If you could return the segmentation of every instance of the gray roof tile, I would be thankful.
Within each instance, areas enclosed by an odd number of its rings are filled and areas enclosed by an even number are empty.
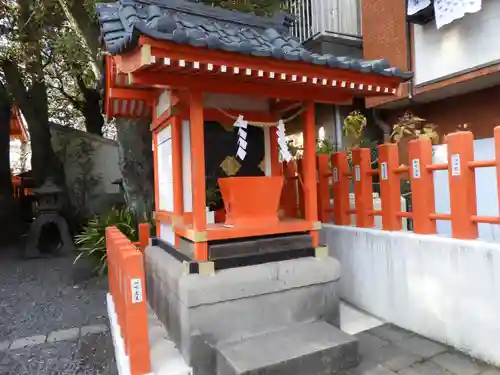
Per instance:
[[[101,37],[107,51],[113,54],[120,54],[135,49],[140,36],[145,35],[154,39],[170,41],[180,44],[188,44],[195,47],[204,47],[249,55],[293,61],[301,61],[313,64],[365,72],[371,72],[386,76],[395,76],[405,80],[412,78],[412,73],[402,71],[397,68],[391,68],[386,60],[363,60],[346,57],[314,54],[308,51],[295,39],[288,34],[288,29],[293,21],[292,16],[282,13],[270,18],[207,6],[203,4],[186,0],[119,0],[114,3],[97,3],[96,8],[101,28]]]

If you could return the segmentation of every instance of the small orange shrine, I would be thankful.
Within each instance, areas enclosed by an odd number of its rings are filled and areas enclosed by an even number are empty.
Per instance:
[[[28,135],[24,125],[20,111],[16,106],[13,106],[11,113],[10,126],[10,139],[16,139],[22,142],[28,142]],[[29,194],[31,189],[24,188],[24,178],[20,176],[12,176],[12,183],[14,191],[14,196],[19,197]]]
[[[97,9],[105,52],[105,90],[104,111],[108,117],[150,117],[154,143],[157,238],[197,261],[212,260],[210,249],[212,245],[231,244],[232,251],[239,251],[236,244],[276,236],[299,234],[310,236],[313,248],[318,245],[317,189],[315,103],[349,104],[354,97],[397,95],[400,84],[412,76],[392,67],[384,60],[371,61],[311,53],[287,33],[294,19],[285,14],[264,18],[182,0],[152,0],[130,1],[121,0],[114,3],[98,4]],[[299,114],[302,120],[304,137],[303,176],[299,186],[304,192],[305,213],[303,218],[284,217],[278,213],[283,183],[281,162],[290,158],[285,141],[285,117],[291,113]],[[226,218],[221,222],[214,222],[207,211],[207,169],[215,170]],[[230,137],[234,140],[232,154],[227,156],[213,169],[208,159],[222,150]],[[218,125],[227,130],[216,136],[211,133]],[[227,165],[245,165],[239,171]]]

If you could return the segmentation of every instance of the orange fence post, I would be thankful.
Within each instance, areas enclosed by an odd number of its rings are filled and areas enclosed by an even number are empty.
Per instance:
[[[398,144],[383,144],[378,147],[379,169],[380,191],[381,205],[382,227],[384,230],[395,231],[402,229],[402,221],[398,214],[401,210],[400,185],[400,177],[395,172],[399,165]]]
[[[148,324],[147,309],[144,292],[145,284],[142,254],[131,245],[129,251],[124,254],[124,261],[123,265],[126,270],[126,274],[124,280],[125,291],[126,319],[125,323],[126,329],[126,337],[125,339],[127,351],[130,361],[131,374],[146,374],[150,372],[150,359],[148,329]]]
[[[436,234],[436,221],[431,219],[430,215],[435,212],[434,184],[432,171],[425,167],[432,164],[432,142],[427,139],[423,140],[413,140],[408,143],[408,149],[410,165],[409,169],[412,197],[412,207],[413,229],[416,234]]]
[[[374,218],[372,214],[373,210],[373,194],[371,168],[371,154],[369,149],[363,148],[359,148],[352,151],[352,158],[354,187],[355,197],[356,223],[357,227],[372,228],[374,225]]]
[[[500,126],[496,126],[494,130],[495,158],[496,167],[497,185],[497,196],[499,208],[499,215],[500,213]]]
[[[350,225],[350,216],[349,212],[350,208],[349,189],[349,177],[348,179],[349,168],[347,154],[344,152],[337,152],[332,154],[331,158],[332,168],[332,173],[333,175],[332,180],[334,207],[333,205],[334,219],[334,224],[339,225]]]
[[[465,239],[476,239],[478,236],[478,228],[477,223],[472,220],[472,216],[477,216],[477,211],[475,179],[475,173],[473,169],[469,168],[469,162],[474,161],[473,134],[470,132],[457,132],[448,135],[448,168],[450,188],[450,198],[451,218],[452,234],[454,238]]]
[[[317,155],[318,177],[318,217],[320,221],[325,222],[332,222],[332,214],[330,194],[330,178],[331,174],[329,170],[329,158],[327,154]]]
[[[139,226],[138,230],[139,234],[139,247],[141,251],[144,251],[149,244],[150,232],[150,225],[147,223],[140,223]]]

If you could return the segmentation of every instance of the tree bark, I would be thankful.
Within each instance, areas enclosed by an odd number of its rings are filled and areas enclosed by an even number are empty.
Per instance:
[[[26,90],[16,63],[10,60],[6,60],[1,63],[1,68],[3,69],[8,88],[26,119],[30,135],[32,154],[32,168],[35,181],[37,186],[41,185],[47,177],[51,177],[61,188],[65,187],[64,169],[60,161],[53,150],[51,142],[51,136],[48,116],[47,95],[46,87],[44,82],[34,81],[30,89]]]
[[[119,149],[119,162],[123,180],[123,184],[127,206],[135,212],[138,220],[143,221],[151,217],[154,207],[154,189],[153,187],[154,175],[152,145],[152,135],[149,128],[150,122],[148,119],[136,120],[138,119],[116,118],[117,138]]]
[[[12,177],[10,167],[10,129],[11,107],[11,102],[5,87],[0,82],[0,208],[0,224],[0,238],[2,238],[2,242],[13,240],[17,237],[18,231],[18,207],[14,199],[13,194]]]
[[[84,116],[85,120],[85,124],[87,132],[102,136],[102,132],[104,124],[104,119],[102,115],[101,110],[100,104],[101,96],[99,90],[92,88],[87,87],[85,83],[81,77],[77,77],[77,83],[81,92],[82,92],[84,99],[83,103],[81,105],[81,110]]]

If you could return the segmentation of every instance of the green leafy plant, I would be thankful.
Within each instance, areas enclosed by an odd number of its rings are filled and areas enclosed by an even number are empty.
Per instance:
[[[350,138],[352,144],[351,148],[356,148],[361,146],[363,133],[367,125],[367,120],[365,116],[361,112],[357,111],[353,111],[344,119],[343,132],[345,136]]]
[[[88,221],[81,233],[75,236],[75,243],[79,252],[74,262],[75,264],[78,260],[86,258],[93,264],[95,271],[99,276],[107,272],[106,234],[106,228],[110,226],[114,226],[122,232],[130,241],[134,242],[138,241],[138,228],[133,211],[127,208],[120,209],[112,208],[109,212],[103,215],[97,216]],[[150,219],[150,224],[153,234],[155,230],[154,225],[154,221]]]
[[[397,144],[404,137],[409,137],[413,139],[429,139],[434,144],[439,143],[439,137],[436,131],[436,126],[417,116],[408,111],[403,114],[403,116],[399,118],[397,123],[393,126],[393,130],[390,139]]]

